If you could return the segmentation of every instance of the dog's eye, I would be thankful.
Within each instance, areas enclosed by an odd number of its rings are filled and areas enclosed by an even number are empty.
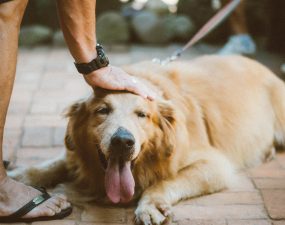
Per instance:
[[[110,108],[106,107],[101,107],[103,108],[98,108],[96,111],[96,113],[103,115],[106,115],[110,113]]]
[[[143,112],[136,112],[137,116],[141,118],[143,118],[147,117],[147,114]]]

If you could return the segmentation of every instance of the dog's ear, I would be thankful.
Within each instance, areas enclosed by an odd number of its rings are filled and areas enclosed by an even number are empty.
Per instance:
[[[86,104],[84,102],[80,101],[78,102],[77,102],[71,105],[70,107],[65,110],[64,115],[65,117],[69,117],[69,118],[74,116],[77,115],[81,114],[86,113]]]
[[[170,101],[161,101],[158,103],[159,111],[160,115],[171,124],[174,125],[175,123],[175,109],[173,105]]]
[[[88,112],[86,104],[84,100],[81,100],[71,105],[65,112],[65,117],[69,118],[68,124],[65,136],[65,145],[67,149],[68,150],[73,151],[76,149],[76,145],[74,139],[74,132],[77,132],[80,127],[84,126],[84,121],[88,122],[87,121]]]
[[[68,130],[65,135],[64,144],[65,142],[66,149],[72,151],[76,150],[76,146],[75,145],[72,137],[71,134],[69,134]]]
[[[160,114],[159,119],[159,126],[163,133],[162,147],[164,148],[165,154],[168,158],[171,155],[176,145],[176,139],[175,128],[176,122],[175,109],[171,102],[169,101],[163,101],[158,103],[159,111]]]

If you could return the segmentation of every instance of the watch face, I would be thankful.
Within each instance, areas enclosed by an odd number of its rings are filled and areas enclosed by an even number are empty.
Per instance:
[[[99,59],[95,61],[97,61],[97,65],[99,68],[104,67],[106,67],[109,63],[108,57],[105,54],[103,47],[101,45],[97,45],[96,48],[98,56],[97,59]]]
[[[101,65],[97,65],[101,68],[102,67],[106,67],[109,63],[109,61],[107,57],[107,56],[104,55],[100,57],[99,60],[99,64]]]

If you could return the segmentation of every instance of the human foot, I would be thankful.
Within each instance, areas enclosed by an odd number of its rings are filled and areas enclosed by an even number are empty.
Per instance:
[[[8,177],[6,177],[0,181],[0,217],[8,216],[12,214],[27,203],[32,200],[36,197],[42,195],[42,192],[32,187],[27,186]],[[36,207],[25,215],[24,218],[51,217],[70,207],[70,203],[67,201],[65,196],[61,195],[55,195],[41,204]]]

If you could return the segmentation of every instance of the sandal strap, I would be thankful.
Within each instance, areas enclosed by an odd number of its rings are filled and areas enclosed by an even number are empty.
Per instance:
[[[15,212],[8,217],[13,218],[20,218],[22,217],[31,211],[36,207],[43,203],[52,197],[47,193],[45,189],[41,188],[35,188],[42,192],[42,194],[36,197],[25,205]]]

